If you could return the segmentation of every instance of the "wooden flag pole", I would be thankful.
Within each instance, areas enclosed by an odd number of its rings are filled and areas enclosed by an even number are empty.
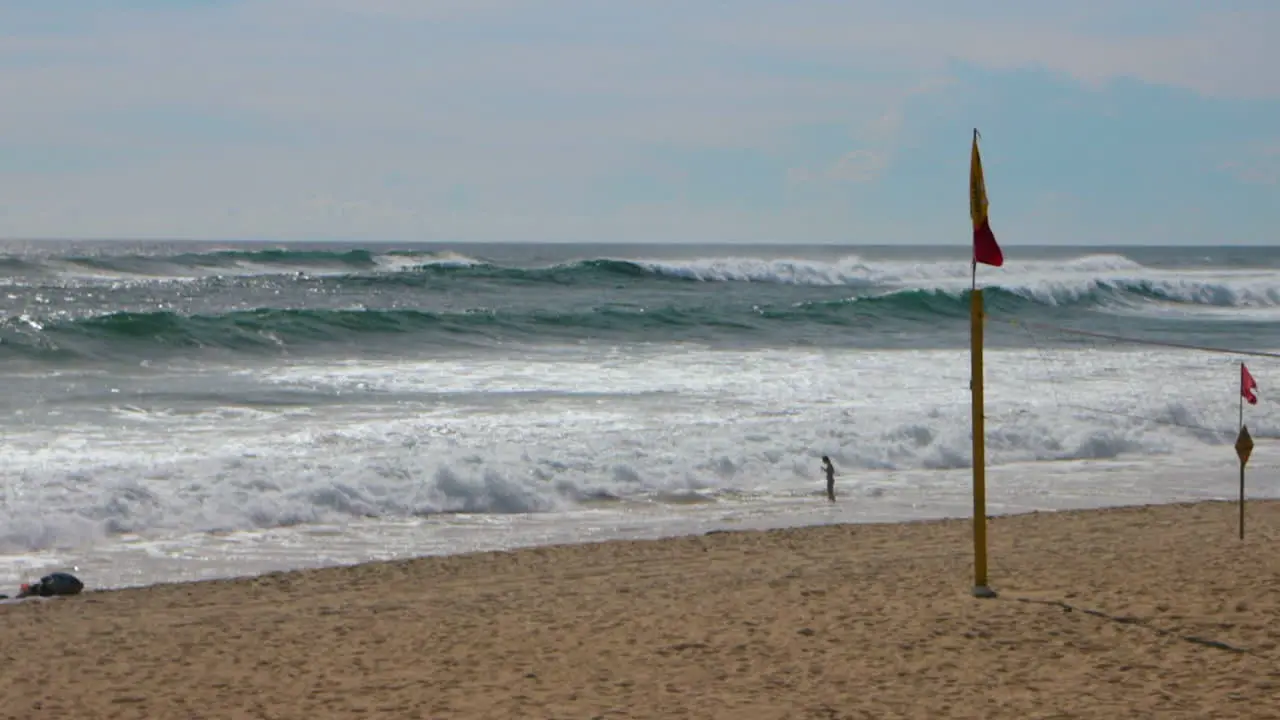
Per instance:
[[[978,147],[979,131],[974,127],[971,153],[970,176],[970,210],[974,231],[971,277],[971,385],[973,505],[974,584],[972,592],[975,597],[984,598],[996,597],[996,593],[988,586],[987,541],[987,524],[985,488],[985,424],[983,359],[984,311],[982,291],[976,285],[977,262],[998,266],[1003,265],[1003,256],[987,222],[987,202]]]
[[[973,284],[971,290],[971,356],[973,495],[974,586],[973,596],[985,598],[994,597],[996,593],[988,586],[985,493],[985,457],[983,339],[984,313],[982,291],[976,287],[976,264],[975,260]]]

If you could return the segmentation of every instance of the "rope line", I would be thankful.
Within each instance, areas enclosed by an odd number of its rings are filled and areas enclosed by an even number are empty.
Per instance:
[[[1041,345],[1037,337],[1028,326],[1015,325],[1023,330],[1035,348],[1040,358],[1041,363],[1046,369],[1050,367],[1048,356],[1045,350]],[[1062,406],[1061,400],[1056,393],[1056,382],[1050,382],[1049,387],[1054,400],[1055,405]]]
[[[1257,356],[1280,359],[1280,354],[1261,351],[1243,351],[1207,346],[1147,340],[1081,330],[1039,323],[997,318],[989,318],[1022,329],[1034,347],[1041,363],[1051,375],[1056,374],[1051,370],[1047,351],[1031,328],[1100,339],[1127,342],[1138,344],[1194,350],[1214,353]],[[1221,429],[1089,406],[1062,402],[1056,391],[1056,383],[1051,381],[1048,386],[1056,407],[1078,410],[1097,414],[1128,418],[1160,425],[1204,432],[1230,439],[1235,433],[1235,429]],[[1280,436],[1253,435],[1255,440],[1280,440]]]
[[[1039,323],[991,317],[987,316],[990,320],[1016,326],[1059,332],[1066,334],[1137,344],[1199,351],[1219,354],[1248,356],[1280,359],[1280,353],[1275,352],[1240,350],[1217,347],[1143,339],[1111,334],[1088,331]]]
[[[1146,421],[1156,424],[1192,430],[1202,431],[1229,438],[1234,437],[1236,430],[1217,429],[1204,426],[1183,423],[1118,411],[1114,411],[1074,404],[1064,403],[1061,407],[1086,411],[1095,413]],[[1261,435],[1253,439],[1263,439]]]

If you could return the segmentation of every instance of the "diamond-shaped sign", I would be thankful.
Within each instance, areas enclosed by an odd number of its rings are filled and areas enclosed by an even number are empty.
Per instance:
[[[1247,425],[1242,427],[1235,443],[1235,447],[1241,466],[1247,463],[1254,447],[1254,443],[1247,429]]]

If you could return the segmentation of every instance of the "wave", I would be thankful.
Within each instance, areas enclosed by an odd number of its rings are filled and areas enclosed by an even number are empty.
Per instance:
[[[335,251],[278,249],[238,250],[227,249],[175,254],[125,254],[71,255],[40,258],[32,257],[0,256],[0,276],[10,284],[44,283],[53,278],[73,283],[94,282],[122,282],[147,283],[208,278],[305,275],[341,277],[383,273],[416,272],[438,265],[464,267],[477,262],[466,256],[449,252],[444,253],[396,251],[383,253],[362,249]]]
[[[7,274],[10,284],[22,284],[24,278],[42,284],[52,275],[75,281],[147,282],[248,276],[315,276],[342,285],[418,285],[452,281],[591,286],[653,282],[722,283],[844,288],[859,292],[937,291],[955,294],[969,286],[970,265],[955,261],[870,261],[855,255],[830,260],[742,257],[696,258],[683,260],[592,258],[535,267],[504,265],[453,252],[373,251],[359,249],[342,251],[269,249],[263,250],[221,250],[171,255],[128,255],[47,259],[0,258],[0,278]],[[987,273],[988,285],[1046,305],[1067,305],[1100,299],[1175,303],[1219,307],[1280,307],[1280,277],[1274,272],[1220,269],[1168,271],[1148,268],[1120,254],[1095,254],[1061,261],[1039,260],[1008,264],[998,272]]]
[[[895,482],[897,491],[906,491],[917,474],[898,481],[889,475],[863,486],[864,473],[958,470],[969,466],[970,446],[964,407],[941,408],[919,416],[896,418],[872,411],[855,415],[825,413],[811,406],[804,410],[805,423],[773,423],[766,420],[697,424],[675,435],[653,424],[599,424],[596,419],[562,417],[558,422],[534,425],[532,432],[591,432],[593,443],[563,442],[563,437],[548,435],[490,437],[489,433],[459,432],[457,440],[425,451],[424,438],[437,430],[430,420],[410,419],[316,431],[312,427],[200,444],[200,432],[171,448],[138,454],[108,453],[87,456],[80,444],[59,444],[21,469],[23,489],[0,505],[0,553],[66,547],[112,535],[156,532],[225,532],[369,518],[402,518],[458,513],[510,514],[549,513],[598,502],[709,502],[745,494],[786,496],[797,488],[812,489],[814,459],[825,452],[850,473],[844,492],[863,493]],[[1027,415],[1025,407],[995,406],[989,424],[989,460],[993,466],[1030,462],[1105,461],[1137,456],[1170,456],[1190,447],[1216,451],[1231,441],[1232,432],[1184,428],[1171,424],[1212,425],[1217,418],[1199,404],[1154,400],[1137,414],[1096,415],[1054,411]],[[73,478],[78,492],[62,491]],[[299,456],[321,460],[299,464]]]
[[[575,278],[586,281],[594,277],[666,278],[706,282],[745,282],[823,286],[868,286],[925,282],[933,280],[967,280],[970,266],[963,262],[868,261],[855,254],[831,260],[734,256],[683,259],[594,257],[536,266],[502,264],[451,251],[421,251],[399,250],[379,252],[365,249],[325,250],[276,248],[251,250],[225,249],[173,254],[134,253],[37,257],[0,256],[0,271],[15,279],[28,274],[100,277],[112,274],[125,278],[160,280],[170,277],[178,279],[211,275],[308,274],[340,275],[442,273],[566,281]],[[1142,269],[1138,264],[1120,255],[1100,254],[1063,262],[1034,261],[1009,267],[1015,271],[1061,270],[1098,273]]]
[[[932,262],[868,261],[856,255],[827,261],[791,258],[722,257],[678,260],[605,258],[585,259],[539,267],[522,267],[503,265],[458,255],[451,258],[434,256],[420,264],[402,260],[397,266],[398,271],[411,274],[456,275],[469,278],[485,278],[556,282],[561,284],[626,279],[638,280],[651,279],[677,280],[706,283],[754,283],[772,285],[867,288],[967,283],[970,276],[969,264],[960,262]],[[1118,255],[1096,255],[1064,262],[1035,262],[1011,266],[1013,272],[1040,274],[1045,272],[1100,273],[1142,269],[1141,265]]]
[[[273,280],[222,281],[209,286],[118,288],[114,279],[110,291],[9,293],[8,318],[0,317],[0,354],[41,360],[144,359],[158,353],[217,352],[275,354],[323,348],[490,347],[509,341],[535,344],[584,341],[657,342],[701,341],[775,344],[831,342],[902,345],[907,334],[944,347],[967,327],[970,269],[963,261],[868,261],[854,255],[828,261],[734,257],[673,260],[594,258],[537,267],[515,267],[450,252],[215,249],[207,252],[161,255],[126,254],[0,261],[0,274],[45,271],[59,263],[106,276],[176,273],[172,268],[270,268]],[[985,272],[987,308],[1006,317],[1094,322],[1140,314],[1152,321],[1204,322],[1207,329],[1229,328],[1231,323],[1280,322],[1280,275],[1273,271],[1220,268],[1169,272],[1144,266],[1122,255],[1097,254],[1059,261],[1011,262],[999,271]],[[279,279],[282,273],[305,273],[322,277]]]
[[[52,276],[72,282],[146,283],[159,281],[238,277],[316,277],[341,285],[419,285],[453,281],[592,286],[656,282],[721,283],[844,288],[867,295],[888,292],[935,291],[955,295],[969,286],[970,266],[964,261],[873,261],[854,255],[828,260],[734,256],[683,259],[589,258],[541,266],[521,266],[497,263],[450,251],[307,250],[278,248],[250,250],[225,249],[165,255],[131,254],[43,258],[0,256],[0,276],[10,284],[45,285]],[[1280,277],[1275,272],[1204,268],[1174,272],[1149,268],[1119,254],[1101,253],[1071,259],[1010,262],[1001,270],[986,274],[989,286],[1047,305],[1065,305],[1103,301],[1122,304],[1145,301],[1217,307],[1280,308]]]
[[[53,359],[145,357],[162,350],[212,349],[239,352],[275,352],[320,344],[352,344],[374,336],[411,337],[430,345],[461,345],[509,339],[569,339],[608,334],[627,336],[646,331],[712,326],[748,328],[745,322],[717,316],[711,311],[670,307],[652,309],[605,306],[581,311],[502,311],[483,309],[450,312],[392,309],[283,309],[265,308],[214,315],[187,315],[171,312],[119,312],[67,321],[43,322],[25,315],[0,322],[0,352]]]
[[[451,347],[490,346],[509,341],[535,344],[605,339],[622,342],[723,340],[781,342],[835,341],[825,334],[832,328],[846,328],[851,339],[915,331],[941,338],[948,328],[958,333],[968,327],[963,321],[969,311],[969,291],[906,290],[826,300],[780,303],[731,302],[717,299],[695,298],[659,305],[608,303],[560,309],[478,308],[450,311],[407,309],[373,309],[261,308],[213,314],[184,314],[170,311],[116,312],[71,319],[42,319],[23,314],[0,321],[0,353],[44,359],[113,359],[144,358],[163,352],[217,351],[270,355],[325,346],[371,348],[380,338],[396,346]],[[1089,292],[1042,296],[1020,290],[986,289],[987,311],[1007,317],[1035,318],[1062,306],[1104,309],[1135,297],[1161,297],[1155,292],[1109,287]],[[939,326],[937,321],[950,318],[957,321]]]

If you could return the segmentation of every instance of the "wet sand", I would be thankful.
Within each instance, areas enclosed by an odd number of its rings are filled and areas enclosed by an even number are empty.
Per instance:
[[[971,598],[972,550],[969,521],[834,526],[541,548],[285,573],[250,579],[159,586],[0,606],[0,717],[157,718],[847,718],[963,718],[1280,717],[1280,502],[1251,502],[1247,539],[1237,540],[1234,504],[1210,503],[1025,515],[991,520],[991,583],[999,598]]]

